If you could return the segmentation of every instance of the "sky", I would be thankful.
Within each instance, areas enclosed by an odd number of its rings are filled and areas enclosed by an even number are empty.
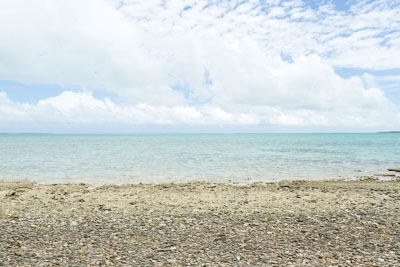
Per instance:
[[[139,0],[1,0],[0,5],[0,132],[110,133],[173,132],[368,132],[400,130],[400,2],[396,0],[251,0],[247,1]]]

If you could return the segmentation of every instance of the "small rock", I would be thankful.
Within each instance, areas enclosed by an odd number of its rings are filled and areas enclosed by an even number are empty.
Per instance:
[[[5,195],[5,197],[10,198],[8,197],[13,197],[17,196],[17,192],[13,191],[10,192]]]
[[[375,176],[391,177],[395,177],[397,175],[393,174],[375,174]]]

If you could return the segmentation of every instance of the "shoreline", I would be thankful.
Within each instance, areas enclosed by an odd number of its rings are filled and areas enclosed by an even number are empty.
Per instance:
[[[205,182],[115,185],[65,184],[39,184],[27,181],[20,182],[0,181],[0,262],[7,264],[50,264],[126,265],[133,264],[171,266],[192,265],[197,266],[205,264],[230,266],[243,265],[280,265],[295,264],[352,265],[356,264],[395,265],[400,261],[400,180],[384,181],[367,178],[363,180],[303,180],[237,185]]]
[[[313,177],[302,177],[280,178],[266,178],[262,179],[249,177],[240,181],[236,179],[230,179],[222,181],[202,179],[194,179],[186,180],[178,179],[174,181],[169,180],[157,182],[150,178],[150,182],[146,182],[143,180],[132,182],[117,182],[113,181],[109,182],[91,182],[84,178],[82,181],[76,181],[67,179],[63,179],[50,182],[51,181],[43,181],[43,179],[29,179],[25,178],[17,179],[0,178],[0,183],[33,183],[39,185],[68,185],[85,184],[93,186],[99,186],[114,185],[118,186],[131,185],[151,185],[174,184],[206,183],[240,186],[244,186],[254,184],[267,184],[291,182],[314,182],[337,181],[362,181],[366,180],[377,181],[395,181],[400,179],[400,169],[396,168],[389,168],[385,171],[379,172],[373,172],[356,176],[345,176]],[[88,180],[94,180],[92,178]]]

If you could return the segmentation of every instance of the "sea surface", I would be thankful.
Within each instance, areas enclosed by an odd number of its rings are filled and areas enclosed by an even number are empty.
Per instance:
[[[81,182],[99,184],[147,183],[207,181],[244,184],[259,181],[270,182],[283,180],[308,179],[352,178],[383,173],[387,173],[386,168],[400,168],[400,134],[378,134],[145,134],[113,135],[101,134],[97,135],[27,134],[0,134],[0,180],[30,180],[42,183],[77,183]]]

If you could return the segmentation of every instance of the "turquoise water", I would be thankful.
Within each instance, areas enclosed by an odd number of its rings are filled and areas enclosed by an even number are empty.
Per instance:
[[[67,135],[45,134],[0,134],[0,180],[30,180],[46,183],[85,182],[92,183],[146,183],[200,181],[211,181],[241,183],[298,179],[352,178],[360,176],[386,172],[387,167],[400,167],[400,134],[181,134],[137,135]]]

